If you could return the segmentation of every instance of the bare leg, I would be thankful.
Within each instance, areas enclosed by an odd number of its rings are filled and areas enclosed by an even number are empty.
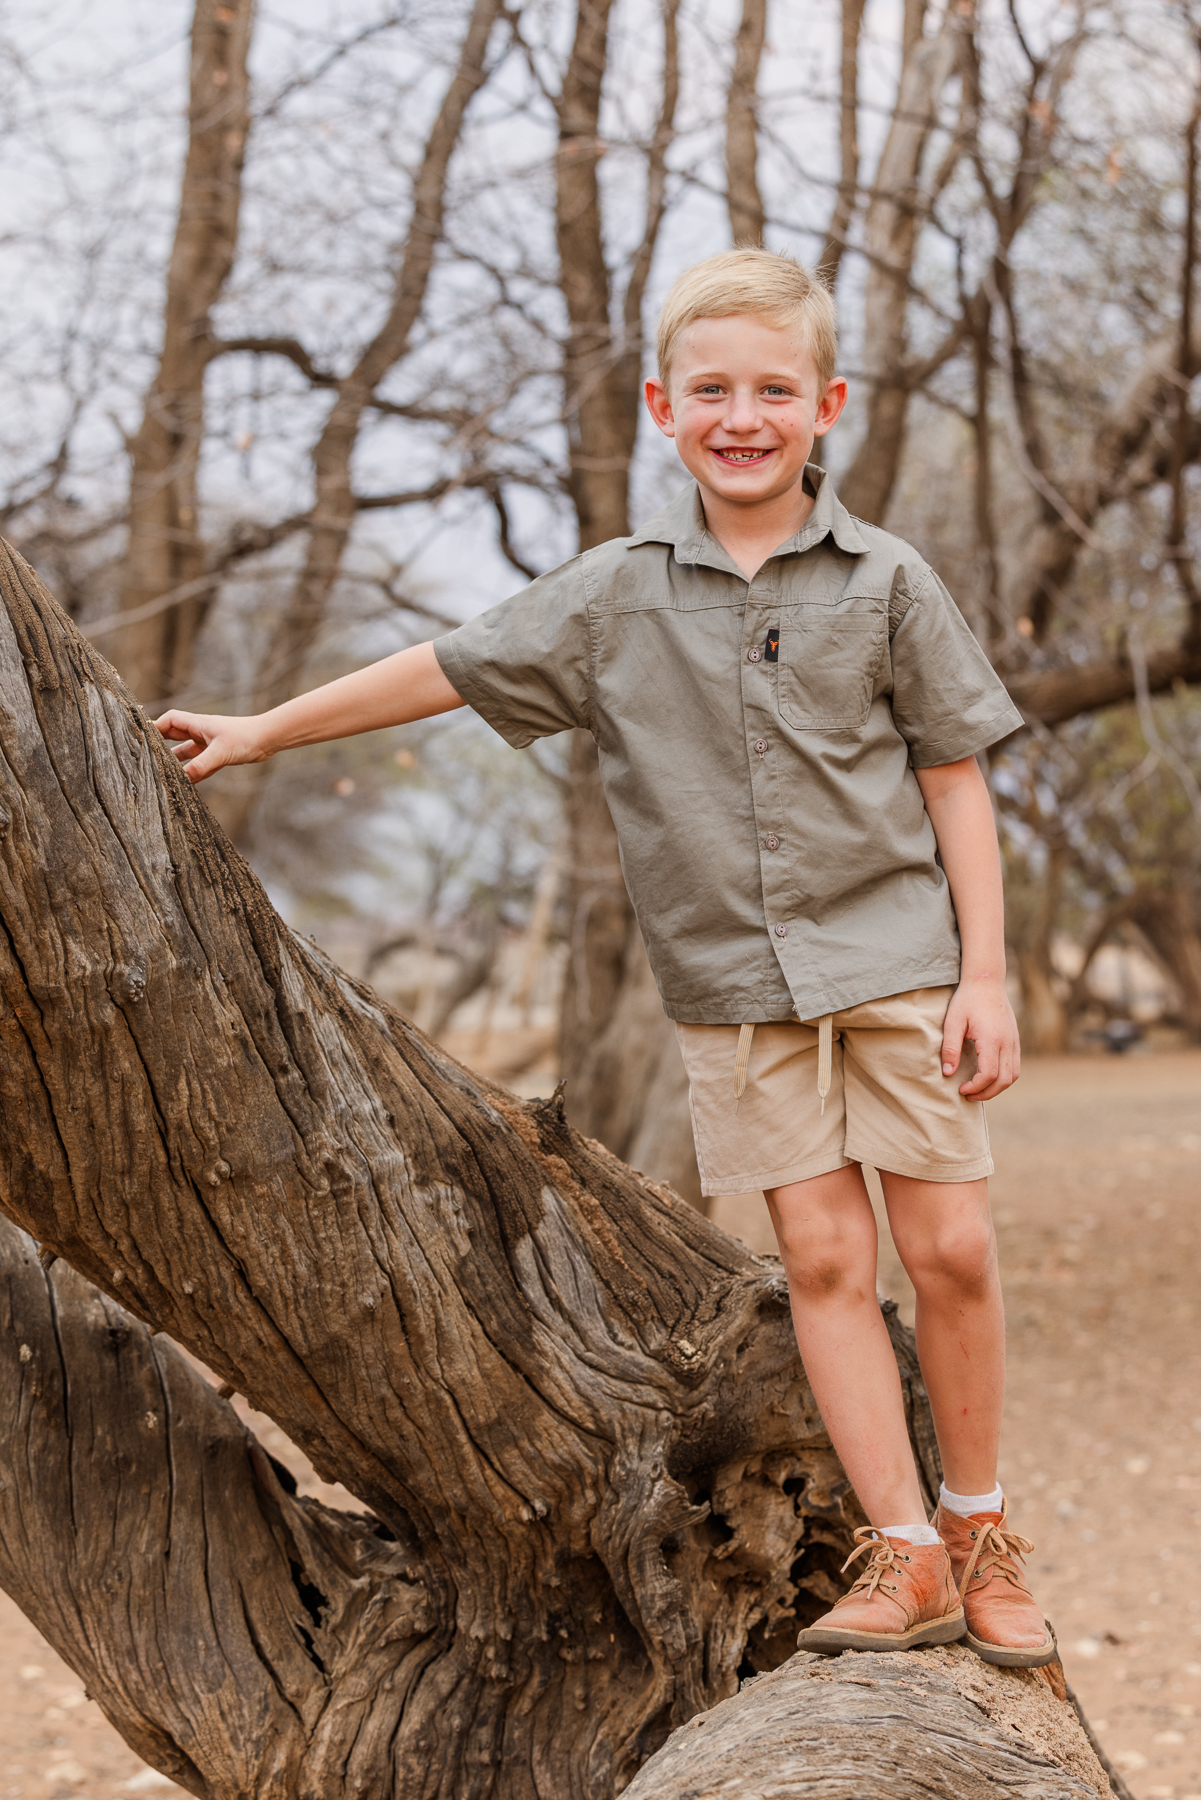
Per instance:
[[[826,1428],[869,1521],[875,1526],[918,1523],[927,1517],[905,1424],[899,1374],[876,1294],[877,1230],[860,1165],[853,1164],[832,1173],[765,1192],[788,1280],[794,1324],[802,1359]]]
[[[948,1488],[962,1494],[982,1494],[995,1488],[1004,1383],[1004,1316],[985,1178],[962,1183],[926,1181],[880,1171],[894,1243],[917,1292],[916,1330],[919,1359],[930,1400]]]

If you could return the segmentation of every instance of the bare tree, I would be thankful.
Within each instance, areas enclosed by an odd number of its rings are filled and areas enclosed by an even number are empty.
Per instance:
[[[130,473],[129,522],[118,611],[132,615],[129,623],[110,633],[109,649],[135,693],[148,702],[178,691],[190,674],[192,651],[216,588],[201,532],[197,472],[205,434],[204,383],[214,351],[211,316],[232,270],[237,244],[244,158],[250,123],[248,65],[255,0],[197,0],[192,24],[188,142],[163,312],[163,338],[157,371],[146,397],[141,424],[129,444]]]
[[[865,280],[863,362],[869,389],[865,427],[855,458],[839,486],[844,501],[854,513],[874,522],[882,520],[899,469],[908,399],[915,379],[907,367],[908,295],[921,228],[958,162],[961,146],[955,139],[928,181],[923,185],[924,164],[945,88],[962,59],[965,22],[963,11],[948,5],[930,33],[926,31],[927,0],[907,0],[904,12],[901,67],[895,106],[874,175],[864,221]],[[846,205],[845,171],[829,237]]]
[[[839,116],[839,173],[837,195],[823,249],[818,260],[818,267],[832,288],[836,283],[852,220],[858,211],[860,164],[858,120],[859,104],[859,47],[865,0],[842,0],[841,19]]]
[[[600,120],[611,6],[581,4],[572,49],[557,101],[556,229],[561,282],[568,323],[564,378],[571,465],[570,486],[582,549],[629,533],[629,475],[641,413],[642,317],[645,290],[666,208],[666,168],[679,94],[678,0],[665,0],[663,8],[663,68],[659,110],[648,152],[644,228],[621,296],[607,260],[597,168],[601,151]],[[570,1116],[577,1127],[647,1167],[699,1202],[700,1188],[685,1110],[686,1082],[673,1028],[661,1010],[621,873],[616,835],[602,789],[596,745],[589,734],[576,732],[570,754],[567,811],[569,831],[569,945],[560,1033],[560,1060]],[[621,336],[614,339],[613,314],[621,316]]]
[[[727,200],[733,244],[760,246],[764,235],[765,213],[757,175],[758,147],[757,91],[760,64],[766,38],[767,0],[743,0],[742,14],[735,41],[734,65],[727,93],[726,132]]]

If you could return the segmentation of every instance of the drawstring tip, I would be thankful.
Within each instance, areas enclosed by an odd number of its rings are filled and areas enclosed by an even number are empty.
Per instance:
[[[744,1023],[740,1028],[736,1055],[733,1086],[736,1112],[746,1085],[749,1067],[749,1061],[755,1025]]]

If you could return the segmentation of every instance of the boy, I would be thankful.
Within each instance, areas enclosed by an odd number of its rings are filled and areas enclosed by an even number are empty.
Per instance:
[[[695,482],[641,531],[588,552],[435,643],[412,648],[252,719],[168,713],[157,723],[196,782],[226,764],[472,705],[514,746],[577,725],[594,732],[628,886],[667,1012],[678,1024],[705,1192],[765,1190],[788,1278],[799,1346],[823,1419],[871,1525],[856,1534],[867,1563],[851,1591],[799,1639],[805,1649],[898,1648],[965,1638],[986,1661],[1036,1667],[1055,1655],[1055,1642],[1023,1579],[1028,1542],[1009,1531],[996,1466],[1003,1382],[1003,1321],[985,1179],[992,1169],[982,1104],[1017,1079],[1020,1047],[1005,991],[1001,874],[991,803],[974,756],[1023,722],[938,579],[907,544],[849,516],[808,454],[844,408],[847,383],[834,375],[835,317],[828,292],[787,257],[739,249],[687,270],[669,294],[659,326],[659,376],[646,381],[647,406]],[[933,1527],[926,1521],[903,1415],[899,1378],[875,1295],[876,1231],[860,1165],[879,1168],[895,1243],[917,1291],[917,1341],[947,1477]]]

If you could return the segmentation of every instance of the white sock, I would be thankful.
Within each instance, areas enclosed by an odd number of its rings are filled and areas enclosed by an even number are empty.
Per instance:
[[[934,1527],[924,1522],[892,1526],[874,1527],[879,1537],[900,1538],[915,1545],[934,1545],[941,1542]]]
[[[965,1518],[980,1512],[1001,1512],[1003,1508],[1003,1492],[1000,1483],[991,1492],[980,1495],[962,1495],[949,1491],[944,1484],[940,1484],[940,1504],[950,1512]]]

